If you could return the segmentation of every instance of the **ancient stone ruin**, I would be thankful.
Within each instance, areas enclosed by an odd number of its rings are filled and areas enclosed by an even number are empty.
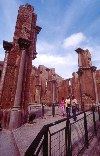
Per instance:
[[[50,106],[54,103],[58,103],[61,101],[61,97],[65,98],[69,95],[75,95],[81,108],[85,110],[89,108],[94,104],[100,102],[100,70],[96,70],[96,66],[92,66],[91,55],[88,50],[84,50],[80,48],[76,49],[76,51],[78,54],[78,67],[79,65],[78,71],[73,73],[71,78],[65,80],[60,76],[56,73],[54,68],[48,68],[43,65],[39,65],[39,67],[32,66],[32,62],[36,57],[37,54],[36,49],[37,34],[39,34],[41,28],[36,25],[37,16],[34,12],[34,8],[31,5],[27,4],[24,6],[20,6],[19,9],[18,14],[13,41],[11,42],[3,41],[3,45],[5,52],[5,56],[4,61],[0,61],[0,104],[2,115],[2,125],[4,128],[8,128],[12,129],[20,126],[27,121],[28,111],[28,107],[34,103],[39,104],[45,104]]]
[[[29,101],[30,78],[31,74],[32,66],[32,60],[36,58],[36,53],[37,55],[36,49],[36,45],[37,35],[40,31],[42,29],[38,26],[36,26],[37,15],[33,12],[34,8],[30,5],[26,4],[25,6],[20,6],[18,13],[17,19],[14,36],[13,38],[13,42],[11,42],[3,41],[3,45],[5,52],[5,58],[2,71],[0,89],[0,103],[3,110],[4,108],[3,117],[4,123],[3,127],[15,128],[21,125],[22,119],[22,113],[24,117],[27,116],[27,109]]]

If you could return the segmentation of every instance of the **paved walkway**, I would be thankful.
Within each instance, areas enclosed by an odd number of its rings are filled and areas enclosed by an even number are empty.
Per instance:
[[[43,126],[44,125],[48,124],[46,123],[51,123],[61,119],[64,117],[61,115],[55,115],[55,117],[49,116],[51,115],[47,115],[42,119],[43,118],[39,118],[35,119],[33,124],[29,124],[27,123],[19,128],[15,130],[12,131],[12,132],[8,130],[4,130],[0,131],[0,156],[24,156],[24,154],[27,149],[32,142],[35,138]],[[59,125],[61,126],[56,126],[56,130],[61,128],[65,126],[65,123],[61,124]],[[76,136],[80,135],[76,132],[79,130],[75,127],[72,129],[76,131],[75,133],[77,133]],[[82,117],[82,115],[81,114],[78,118],[78,119]],[[71,124],[73,121],[73,119],[71,119]],[[52,131],[55,131],[55,129],[52,129]],[[86,155],[89,156],[91,155]],[[100,155],[95,155],[98,156]],[[89,154],[89,151],[88,152]]]
[[[100,156],[100,127],[98,133],[97,137],[95,136],[91,142],[88,149],[86,149],[82,156]]]
[[[0,156],[20,156],[19,150],[18,149],[16,145],[16,143],[13,136],[12,132],[8,130],[2,129],[4,130],[0,131]]]

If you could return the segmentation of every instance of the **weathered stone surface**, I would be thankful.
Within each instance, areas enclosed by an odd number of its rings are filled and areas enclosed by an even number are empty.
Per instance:
[[[1,81],[1,77],[3,68],[4,61],[0,61],[0,79]]]
[[[9,50],[9,54],[6,62],[7,62],[6,72],[4,78],[4,82],[0,99],[2,107],[2,109],[9,109],[15,107],[22,110],[25,117],[27,114],[28,107],[29,101],[29,95],[30,83],[30,79],[32,67],[32,59],[36,57],[36,46],[37,34],[39,33],[40,29],[40,27],[36,26],[37,15],[34,12],[33,14],[34,9],[31,5],[27,4],[24,6],[20,6],[18,13],[17,19],[14,36],[13,39],[12,46],[9,46],[7,43],[9,42],[4,43],[3,41],[4,47],[4,49],[8,49]],[[12,116],[12,112],[11,115],[12,119],[13,118]],[[4,59],[4,63],[5,65],[5,61]],[[6,44],[7,46],[4,45]]]
[[[100,70],[96,70],[96,82],[97,86],[98,98],[100,104]]]
[[[79,47],[76,51],[78,54],[78,64],[79,68],[77,73],[74,72],[72,78],[66,79],[65,80],[61,77],[55,73],[55,68],[48,68],[43,65],[39,65],[39,67],[32,66],[32,60],[35,59],[37,54],[36,49],[37,34],[40,32],[41,28],[36,25],[37,16],[34,12],[33,13],[34,9],[31,5],[28,4],[20,6],[18,13],[16,25],[13,40],[12,42],[3,41],[3,45],[5,52],[5,57],[4,62],[0,62],[0,107],[5,110],[4,116],[6,117],[9,110],[13,111],[18,110],[18,115],[21,111],[20,117],[22,113],[25,119],[28,113],[28,105],[34,103],[42,103],[52,105],[52,103],[56,103],[60,102],[63,96],[65,100],[69,96],[75,95],[76,98],[79,104],[84,105],[85,109],[91,108],[91,106],[100,101],[100,70],[96,70],[96,67],[92,66],[91,55],[88,49],[84,50]],[[13,113],[9,113],[10,118],[14,119]],[[8,119],[6,125],[10,125]]]
[[[31,73],[31,77],[30,94],[30,103],[35,103],[33,102],[39,103],[52,104],[54,102],[58,102],[59,100],[58,89],[60,85],[60,82],[64,81],[62,80],[64,79],[60,77],[60,76],[56,74],[54,69],[49,69],[42,65],[41,64],[38,68],[34,67],[33,68]],[[54,91],[53,89],[54,86]]]
[[[85,50],[79,48],[75,51],[78,53],[78,59],[79,71],[78,69],[79,80],[81,91],[80,89],[81,93],[81,103],[84,104],[84,108],[86,109],[91,108],[94,103],[98,102],[98,94],[97,92],[96,77],[95,75],[96,67],[92,66],[91,58],[91,54],[90,53],[87,49]]]

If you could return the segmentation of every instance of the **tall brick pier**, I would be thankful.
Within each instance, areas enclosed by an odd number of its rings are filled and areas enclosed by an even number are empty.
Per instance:
[[[11,42],[3,41],[3,45],[5,52],[5,57],[0,86],[0,101],[1,107],[3,110],[3,127],[7,128],[9,127],[10,129],[19,127],[27,115],[27,109],[29,101],[29,96],[30,80],[30,76],[32,68],[32,60],[36,58],[36,53],[37,55],[36,49],[36,45],[37,35],[40,31],[42,29],[38,26],[36,26],[37,15],[33,12],[35,10],[34,9],[31,5],[27,4],[24,7],[24,5],[19,7],[19,9],[17,19],[14,36],[13,38],[13,42]]]
[[[96,67],[94,66],[92,66],[91,55],[88,49],[86,50],[84,50],[80,48],[79,48],[77,49],[76,50],[77,54],[78,52],[78,64],[79,68],[78,72],[79,78],[80,87],[81,97],[81,103],[85,104],[84,105],[85,110],[86,109],[91,108],[92,104],[98,103],[98,95],[96,81]]]

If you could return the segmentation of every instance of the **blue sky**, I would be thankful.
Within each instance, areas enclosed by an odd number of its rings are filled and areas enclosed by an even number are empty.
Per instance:
[[[51,68],[55,68],[57,74],[58,74],[64,78],[68,78],[72,76],[72,73],[78,69],[78,60],[77,55],[75,51],[78,47],[85,49],[89,49],[92,55],[92,61],[93,65],[97,66],[98,69],[100,69],[100,53],[99,55],[100,49],[100,0],[8,0],[1,0],[0,3],[0,56],[0,60],[4,60],[4,51],[2,45],[3,40],[12,41],[15,28],[16,20],[19,6],[28,3],[34,6],[35,12],[37,15],[37,25],[41,26],[43,28],[38,36],[37,45],[37,50],[38,54],[36,59],[33,61],[33,65],[37,66],[40,65],[44,65],[47,67]]]

